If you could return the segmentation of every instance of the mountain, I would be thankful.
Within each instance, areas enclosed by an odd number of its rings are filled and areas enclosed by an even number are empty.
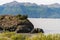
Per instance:
[[[16,15],[17,14],[28,15],[29,18],[60,18],[60,4],[56,3],[48,5],[43,5],[45,4],[38,5],[34,3],[28,3],[30,2],[24,3],[22,3],[14,1],[12,2],[1,5],[0,6],[0,15],[9,14]]]
[[[48,5],[48,7],[52,7],[59,8],[60,6],[60,4],[59,3],[56,3]]]
[[[39,18],[40,17],[40,13],[41,12],[37,13],[38,9],[38,5],[37,7],[35,3],[31,4],[33,3],[21,3],[14,1],[14,2],[3,4],[2,7],[0,5],[0,12],[1,10],[0,14],[14,14],[12,15],[20,14],[24,15],[24,14],[29,16],[31,18]],[[36,16],[37,15],[39,16]]]
[[[41,16],[39,17],[44,18],[60,18],[60,4],[56,3],[48,5],[46,5],[42,6],[46,8],[42,10],[44,10],[43,13],[44,14],[40,13]]]

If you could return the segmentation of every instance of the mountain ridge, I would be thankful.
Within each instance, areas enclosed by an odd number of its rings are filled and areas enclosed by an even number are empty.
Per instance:
[[[59,17],[60,14],[60,10],[59,12],[60,8],[60,4],[56,3],[48,5],[43,5],[45,4],[38,5],[34,3],[28,3],[30,2],[24,3],[22,3],[15,1],[1,5],[0,6],[0,15],[9,14],[16,15],[17,14],[28,15],[29,18],[56,18],[60,18],[60,15]],[[52,16],[53,17],[51,17],[51,16]]]

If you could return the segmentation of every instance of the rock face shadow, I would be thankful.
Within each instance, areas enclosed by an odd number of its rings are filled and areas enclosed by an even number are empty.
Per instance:
[[[19,33],[40,33],[40,32],[44,33],[43,29],[35,28],[34,29],[34,25],[28,20],[26,15],[22,15],[18,14],[20,15],[13,15],[15,16],[11,15],[4,15],[0,16],[0,32],[5,32],[6,31]]]

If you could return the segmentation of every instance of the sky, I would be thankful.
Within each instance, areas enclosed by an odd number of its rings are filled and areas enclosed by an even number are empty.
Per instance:
[[[60,3],[60,0],[0,0],[0,5],[7,3],[14,1],[23,2],[29,2],[39,4],[37,5],[44,4],[46,5],[56,3]]]

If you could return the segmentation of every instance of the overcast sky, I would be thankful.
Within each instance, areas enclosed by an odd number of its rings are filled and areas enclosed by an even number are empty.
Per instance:
[[[22,2],[29,2],[39,4],[47,4],[45,5],[55,3],[60,3],[60,0],[17,0],[15,1]],[[8,3],[13,1],[15,0],[0,0],[0,5],[6,3]]]

